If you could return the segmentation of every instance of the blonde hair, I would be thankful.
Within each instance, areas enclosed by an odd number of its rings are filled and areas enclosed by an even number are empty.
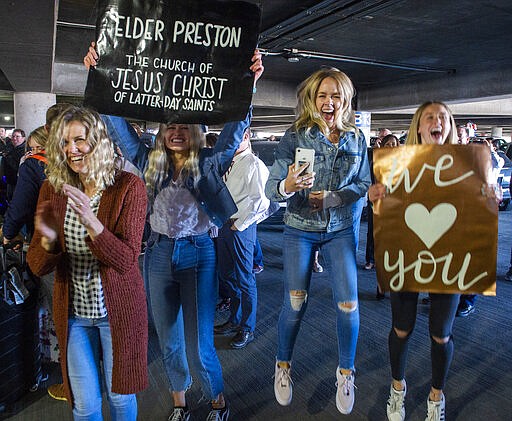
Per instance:
[[[329,128],[318,111],[316,105],[316,97],[322,81],[327,78],[331,78],[336,81],[342,102],[341,109],[337,114],[335,122],[336,126],[340,131],[344,132],[352,130],[358,131],[355,122],[355,117],[352,108],[352,100],[355,94],[354,86],[348,76],[337,68],[327,67],[318,70],[312,74],[300,84],[297,90],[297,96],[298,102],[296,110],[297,117],[294,123],[296,130],[304,128],[309,131],[315,124],[324,134],[329,132]]]
[[[33,130],[29,135],[28,140],[33,139],[40,147],[45,148],[47,142],[48,136],[45,126],[41,126]],[[26,145],[27,150],[29,150],[29,140],[28,142],[27,140]]]
[[[148,166],[144,174],[148,195],[150,199],[160,190],[162,183],[166,177],[172,164],[172,156],[174,152],[166,148],[165,143],[165,134],[169,125],[174,123],[165,124],[161,123],[155,141],[154,147],[149,154]],[[187,124],[190,138],[190,144],[189,155],[178,178],[183,181],[190,177],[192,178],[194,187],[197,187],[200,177],[200,172],[198,162],[199,153],[206,143],[206,138],[201,126],[197,124]]]
[[[47,112],[46,113],[46,127],[49,132],[53,123],[62,112],[69,108],[74,106],[72,104],[63,102],[64,103],[59,103],[55,104],[48,108]]]
[[[433,105],[439,105],[445,108],[449,115],[450,122],[451,126],[450,131],[446,139],[445,144],[457,144],[458,140],[455,122],[453,115],[450,109],[443,102],[437,101],[427,101],[420,106],[416,111],[412,119],[409,129],[407,138],[405,144],[408,145],[421,144],[421,137],[418,131],[420,120],[424,111],[428,106]]]
[[[79,188],[84,187],[78,174],[71,170],[67,163],[67,158],[64,149],[69,126],[72,122],[78,122],[86,128],[86,141],[92,149],[87,155],[87,161],[89,172],[85,180],[85,184],[92,183],[99,189],[103,189],[113,184],[117,169],[115,162],[113,142],[108,137],[106,128],[98,113],[86,108],[73,106],[68,108],[53,122],[49,136],[46,152],[48,163],[46,171],[49,182],[54,187],[56,191],[60,191],[65,183]]]

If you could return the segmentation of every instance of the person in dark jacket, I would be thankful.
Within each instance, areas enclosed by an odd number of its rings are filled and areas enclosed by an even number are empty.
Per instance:
[[[4,171],[7,187],[7,201],[11,201],[17,181],[18,171],[21,159],[25,153],[25,132],[20,129],[14,129],[12,135],[11,141],[4,155]]]
[[[44,171],[46,167],[45,146],[47,139],[47,132],[44,125],[32,131],[27,140],[28,149],[23,161],[19,168],[18,180],[11,200],[5,215],[2,229],[3,235],[3,243],[7,245],[20,234],[24,226],[26,227],[24,234],[29,237],[33,234],[33,221],[40,187],[46,178]],[[19,239],[23,241],[23,236]]]
[[[16,188],[13,195],[4,218],[3,229],[4,244],[10,243],[12,239],[19,235],[24,225],[26,228],[23,234],[28,238],[31,238],[33,231],[33,221],[40,187],[45,179],[46,158],[45,151],[48,135],[52,124],[63,111],[72,105],[68,103],[57,103],[47,109],[46,116],[46,124],[34,130],[29,136],[25,155],[21,157]]]

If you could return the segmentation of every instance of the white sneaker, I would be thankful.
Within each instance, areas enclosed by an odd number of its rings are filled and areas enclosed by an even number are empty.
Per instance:
[[[445,399],[443,394],[441,401],[435,402],[437,401],[432,401],[427,397],[427,416],[425,421],[445,421]]]
[[[186,408],[181,407],[178,407],[174,408],[173,413],[168,417],[168,421],[188,421],[190,417],[190,411]]]
[[[291,367],[288,363],[288,368],[283,368],[279,366],[279,361],[276,361],[274,379],[274,390],[276,399],[279,404],[283,406],[289,406],[292,400],[292,385],[293,383],[291,377]]]
[[[404,384],[404,390],[398,391],[394,389],[393,385],[390,386],[390,394],[387,403],[387,416],[389,421],[405,421],[405,408],[404,404],[406,393],[406,387]]]
[[[336,372],[337,382],[336,405],[338,410],[343,414],[350,414],[353,408],[354,403],[355,399],[355,391],[354,393],[355,386],[354,384],[355,376],[354,372],[348,375],[342,374],[339,367],[338,367]]]

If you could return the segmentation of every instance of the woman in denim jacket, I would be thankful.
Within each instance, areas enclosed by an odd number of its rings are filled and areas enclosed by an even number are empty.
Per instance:
[[[205,397],[211,401],[212,409],[207,419],[214,421],[228,421],[229,409],[224,400],[222,370],[213,342],[213,327],[217,294],[216,261],[215,246],[208,232],[214,225],[220,227],[238,210],[221,177],[228,168],[250,122],[251,114],[249,110],[245,120],[226,124],[214,148],[205,148],[204,126],[196,124],[160,124],[154,148],[150,150],[142,143],[129,123],[120,117],[103,116],[111,136],[121,149],[124,156],[144,173],[150,204],[149,220],[152,232],[147,245],[144,262],[144,275],[151,308],[174,404],[174,409],[168,420],[175,421],[187,421],[190,415],[185,396],[192,383],[189,366],[196,376]],[[263,72],[261,54],[255,51],[250,69],[255,73],[255,84]],[[88,66],[96,65],[98,57],[93,44],[83,62]]]
[[[283,257],[284,261],[284,298],[278,324],[279,340],[275,373],[274,391],[277,401],[282,405],[289,405],[292,399],[291,360],[295,342],[307,305],[315,247],[319,247],[330,275],[337,317],[339,363],[336,371],[337,381],[336,405],[339,411],[345,414],[351,413],[354,401],[354,360],[359,327],[356,256],[360,218],[365,196],[371,181],[364,135],[356,128],[351,103],[354,93],[353,85],[347,75],[335,68],[323,68],[306,79],[298,88],[297,118],[293,126],[286,132],[276,150],[276,156],[265,191],[270,200],[287,202],[285,221]],[[307,163],[295,169],[294,160],[296,147],[315,150],[314,172],[306,173]]]

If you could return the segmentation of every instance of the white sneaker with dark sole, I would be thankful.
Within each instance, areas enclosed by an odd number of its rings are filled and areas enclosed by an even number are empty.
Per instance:
[[[227,405],[223,408],[217,409],[212,409],[209,414],[206,420],[207,421],[228,421],[230,413],[229,407]]]

